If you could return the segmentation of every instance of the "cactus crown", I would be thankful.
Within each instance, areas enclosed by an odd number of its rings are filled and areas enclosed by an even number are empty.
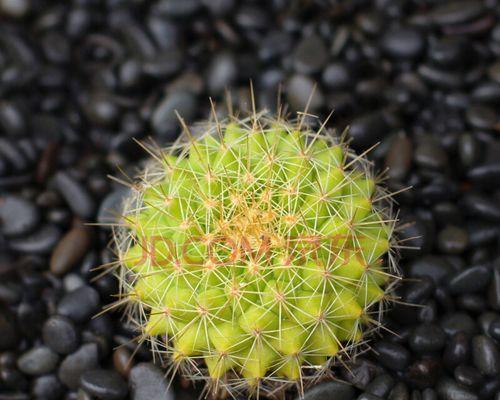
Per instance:
[[[166,149],[156,151],[125,207],[124,218],[127,228],[118,230],[117,243],[119,251],[121,291],[127,304],[127,315],[139,327],[143,338],[150,341],[153,350],[195,379],[205,378],[214,391],[224,389],[232,393],[245,389],[263,391],[298,383],[300,390],[305,380],[315,378],[343,353],[349,356],[353,349],[376,324],[396,272],[393,260],[393,224],[392,204],[376,181],[368,161],[353,154],[344,143],[322,127],[315,131],[298,123],[272,119],[263,113],[249,119],[210,123],[199,138],[176,142]]]

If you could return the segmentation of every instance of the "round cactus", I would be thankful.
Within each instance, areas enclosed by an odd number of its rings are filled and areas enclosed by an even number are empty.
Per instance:
[[[317,131],[300,123],[273,119],[263,113],[243,120],[232,119],[207,124],[196,139],[190,133],[166,149],[151,151],[153,157],[134,186],[133,193],[126,203],[124,214],[125,228],[118,228],[116,240],[119,253],[122,302],[127,302],[127,315],[140,331],[142,339],[150,341],[153,352],[194,379],[206,379],[212,391],[270,391],[295,383],[302,389],[305,382],[326,371],[334,360],[351,355],[356,345],[364,341],[366,333],[375,327],[396,276],[393,239],[394,220],[390,196],[379,186],[368,161],[350,151],[345,143],[322,126]]]

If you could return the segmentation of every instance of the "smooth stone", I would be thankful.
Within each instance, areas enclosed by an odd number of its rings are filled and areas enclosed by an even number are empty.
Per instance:
[[[397,371],[401,371],[409,364],[410,360],[410,354],[406,348],[399,344],[386,341],[382,340],[374,344],[373,349],[375,356],[380,363],[387,368],[391,370]]]
[[[323,382],[319,384],[315,385],[304,393],[304,397],[297,397],[296,400],[320,400],[328,398],[334,398],[340,400],[352,400],[355,395],[355,390],[353,386],[346,383],[340,382],[333,381],[329,382]]]
[[[126,377],[129,375],[130,371],[134,364],[133,360],[133,356],[131,352],[127,348],[123,347],[117,347],[113,352],[113,366],[122,376]]]
[[[430,17],[435,24],[442,25],[453,25],[469,21],[482,15],[486,9],[483,3],[472,0],[459,0],[440,3],[430,12]]]
[[[405,302],[412,304],[421,304],[431,296],[435,289],[434,282],[430,278],[425,276],[421,278],[415,282],[410,282],[404,285],[403,290],[402,297]]]
[[[183,18],[191,16],[200,10],[202,5],[200,0],[161,0],[156,3],[156,11],[166,16],[176,18],[182,17]]]
[[[483,379],[479,371],[475,368],[470,366],[464,365],[459,365],[454,371],[454,376],[457,382],[465,386],[472,387],[478,387],[482,383]]]
[[[181,52],[177,50],[169,50],[158,54],[143,61],[141,65],[141,70],[144,75],[157,79],[164,79],[173,75],[181,70],[183,63],[183,56]]]
[[[58,313],[69,318],[78,323],[88,320],[92,315],[98,311],[100,302],[99,294],[96,290],[89,286],[84,286],[64,295],[57,307]]]
[[[57,366],[59,359],[58,355],[49,348],[45,346],[40,346],[31,349],[21,355],[18,360],[17,363],[19,370],[28,375],[42,375],[51,373]]]
[[[463,252],[467,247],[468,243],[468,238],[467,231],[459,227],[451,225],[449,225],[439,232],[438,237],[438,246],[441,251],[446,254],[459,254]]]
[[[404,375],[406,381],[410,386],[415,388],[422,389],[435,386],[437,379],[439,378],[442,367],[440,361],[435,358],[424,358],[416,361],[411,364],[407,369]]]
[[[291,77],[286,83],[287,98],[293,110],[304,111],[309,101],[309,106],[308,108],[309,112],[316,111],[324,104],[324,97],[320,89],[316,87],[314,81],[307,76],[296,74]]]
[[[452,379],[447,378],[443,378],[439,381],[436,389],[439,395],[441,400],[479,400],[479,397],[472,391],[460,385]]]
[[[457,89],[461,88],[464,84],[464,79],[461,73],[442,68],[439,68],[432,65],[424,64],[420,64],[417,69],[418,75],[425,81],[431,85],[444,89]]]
[[[473,363],[482,374],[488,376],[498,376],[500,373],[500,353],[496,344],[491,338],[483,335],[477,335],[472,340],[472,353]]]
[[[416,29],[409,27],[395,27],[397,28],[388,29],[383,35],[381,39],[381,47],[386,54],[392,58],[397,59],[414,59],[419,57],[425,49],[425,40],[422,34]]]
[[[92,241],[92,233],[89,228],[78,224],[66,233],[56,245],[50,259],[50,270],[54,275],[59,276],[64,275],[80,261],[90,248]]]
[[[369,393],[363,393],[359,395],[356,400],[383,400],[383,398],[374,395]]]
[[[470,221],[467,227],[470,245],[472,247],[479,247],[485,245],[491,244],[495,240],[499,233],[500,229],[497,224],[481,221]]]
[[[315,73],[322,69],[326,63],[328,58],[328,52],[322,39],[316,35],[311,35],[301,39],[301,40],[294,49],[293,56],[294,67],[296,72],[302,74],[310,74]]]
[[[187,91],[172,91],[162,98],[154,109],[151,118],[151,124],[154,130],[158,134],[164,134],[177,127],[179,123],[176,113],[176,110],[182,118],[189,122],[196,114],[196,109],[197,103],[195,95]]]
[[[29,12],[31,4],[29,0],[0,0],[0,13],[9,17],[16,18],[21,18],[25,16]]]
[[[443,360],[444,364],[450,368],[453,368],[459,365],[468,361],[471,353],[470,347],[469,340],[468,336],[463,332],[459,332],[451,337],[451,339],[447,343],[443,355]]]
[[[497,114],[494,109],[483,105],[473,105],[467,109],[466,114],[466,119],[469,124],[472,128],[481,129],[487,130],[494,129],[495,125],[499,122],[499,118]]]
[[[361,357],[348,363],[345,370],[342,370],[342,374],[341,376],[343,380],[348,382],[358,389],[364,390],[368,385],[375,377],[383,372],[383,368],[378,364],[372,361]]]
[[[383,374],[378,376],[365,388],[365,392],[379,397],[384,398],[388,395],[395,383],[393,378],[387,374]]]
[[[207,75],[206,79],[209,93],[213,94],[220,94],[226,89],[230,89],[238,75],[238,70],[235,58],[233,54],[228,52],[223,52],[215,55],[212,59],[207,71]]]
[[[13,250],[26,253],[41,254],[47,254],[51,252],[58,241],[60,239],[61,233],[60,229],[56,225],[47,224],[39,228],[33,232],[22,237],[16,238],[9,240],[9,247]]]
[[[96,208],[94,200],[84,185],[76,180],[67,173],[63,171],[58,171],[54,177],[54,181],[59,193],[65,200],[69,208],[78,216],[84,219],[90,219],[94,216]]]
[[[19,236],[27,233],[38,225],[40,218],[40,213],[37,207],[33,203],[18,196],[10,195],[0,196],[0,232],[7,236]]]
[[[64,392],[63,386],[54,374],[49,375],[45,375],[35,378],[32,383],[31,392],[34,397],[38,400],[57,400],[61,398]]]
[[[430,43],[429,52],[429,59],[435,64],[443,66],[451,66],[459,62],[463,61],[463,56],[465,52],[463,40],[447,37],[440,40],[436,41]]]
[[[165,373],[151,363],[140,363],[132,368],[130,375],[130,381],[132,397],[132,400],[173,400],[174,398],[173,393],[170,391],[168,381],[165,377]]]
[[[423,257],[419,258],[412,262],[409,266],[409,275],[414,278],[418,278],[427,277],[431,278],[436,285],[443,281],[449,274],[453,272],[452,266],[447,262],[445,258],[440,256],[434,255],[424,255]]]
[[[481,290],[487,286],[491,280],[491,269],[484,265],[480,265],[478,266],[474,266],[458,272],[450,277],[448,284],[448,290],[453,294],[475,293]]]
[[[78,331],[72,321],[68,318],[59,315],[55,315],[46,320],[43,326],[42,333],[44,343],[54,351],[60,354],[69,354],[76,350],[80,341],[80,336]]]
[[[408,389],[408,388],[405,383],[401,382],[398,382],[392,389],[387,398],[389,400],[410,400],[410,395]]]
[[[494,185],[500,185],[500,162],[495,163],[491,163],[483,165],[480,165],[470,169],[467,173],[467,177],[475,184],[486,189]]]
[[[477,332],[477,327],[474,320],[468,314],[464,313],[456,312],[457,313],[447,314],[442,317],[440,322],[441,328],[443,328],[447,335],[452,336],[459,332],[463,332],[470,336],[471,336]]]
[[[414,329],[410,336],[408,341],[410,346],[413,351],[417,354],[432,352],[439,350],[445,345],[446,335],[444,331],[438,326],[434,324],[421,324]]]
[[[431,139],[427,139],[418,144],[415,150],[414,159],[417,165],[423,168],[436,169],[440,169],[444,168],[448,164],[448,160],[446,152],[442,149],[438,143]]]
[[[89,394],[103,400],[120,400],[126,397],[128,390],[126,382],[123,379],[116,371],[100,369],[86,371],[81,375],[80,380],[81,387]]]
[[[334,62],[327,65],[324,69],[322,73],[322,81],[329,89],[334,90],[340,90],[347,89],[352,86],[353,82],[352,73],[348,67],[345,63],[338,62]]]
[[[500,342],[500,317],[497,317],[497,318],[493,320],[489,326],[488,331],[489,335]]]
[[[413,145],[411,139],[407,136],[403,134],[399,134],[393,140],[385,159],[385,165],[388,169],[388,174],[391,179],[401,181],[406,177],[410,169],[413,157]]]
[[[349,135],[352,139],[352,146],[358,149],[367,148],[382,140],[389,131],[389,127],[385,113],[380,111],[377,111],[362,115],[352,120],[349,131],[348,130]]]
[[[486,220],[500,222],[500,204],[483,195],[475,193],[466,193],[462,198],[463,204],[465,208],[466,213],[471,216],[474,217],[482,218]]]
[[[500,310],[500,258],[497,258],[494,264],[493,269],[493,276],[492,281],[488,290],[488,300],[490,307],[496,310]]]
[[[98,223],[101,224],[99,228],[106,230],[110,230],[112,224],[116,224],[122,214],[123,204],[124,201],[131,193],[129,189],[124,187],[120,187],[120,188],[113,191],[108,194],[101,203],[99,207],[97,218]]]
[[[77,389],[79,385],[81,376],[85,371],[96,368],[98,365],[98,347],[96,343],[89,343],[83,345],[75,352],[68,355],[62,362],[58,371],[58,376],[62,383],[71,389]]]

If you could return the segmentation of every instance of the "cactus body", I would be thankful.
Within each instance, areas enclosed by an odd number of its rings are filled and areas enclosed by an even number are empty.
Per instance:
[[[255,119],[209,125],[201,137],[182,142],[156,153],[125,209],[126,229],[121,229],[117,237],[120,261],[121,290],[128,304],[127,315],[138,325],[143,337],[151,342],[154,349],[195,377],[205,377],[210,382],[231,391],[243,388],[261,390],[295,382],[299,384],[325,370],[331,360],[349,354],[371,328],[393,283],[396,271],[393,262],[393,219],[391,202],[377,200],[384,192],[377,183],[367,160],[356,157],[347,147],[328,132],[322,133],[287,122],[273,120],[263,115]]]

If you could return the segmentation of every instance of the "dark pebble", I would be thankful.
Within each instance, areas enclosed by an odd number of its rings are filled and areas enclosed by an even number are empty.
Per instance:
[[[408,368],[405,374],[405,381],[412,387],[422,389],[429,387],[433,387],[441,374],[442,367],[440,361],[435,358],[422,358],[412,363]]]
[[[410,276],[415,278],[428,277],[432,279],[435,284],[438,284],[446,277],[452,272],[452,268],[445,258],[435,255],[426,255],[420,258],[419,258],[412,262],[409,266],[409,272]]]
[[[59,359],[58,355],[49,348],[44,346],[40,346],[29,350],[21,355],[18,360],[17,363],[19,370],[28,375],[42,375],[51,373],[57,366]]]
[[[223,93],[225,89],[230,89],[238,74],[238,70],[235,59],[232,53],[224,52],[214,56],[208,69],[207,76],[207,81],[209,92],[212,94],[218,94]]]
[[[409,400],[410,396],[407,385],[403,382],[398,382],[392,389],[389,394],[390,395],[386,398],[389,400]]]
[[[157,367],[150,363],[141,363],[132,368],[130,375],[130,381],[132,396],[133,400],[173,400],[173,395],[169,389],[168,381],[164,377],[164,372]]]
[[[446,2],[437,6],[431,11],[430,16],[433,22],[439,25],[451,25],[466,22],[480,16],[485,10],[484,4],[473,0],[458,0],[456,1]]]
[[[78,346],[80,338],[79,337],[79,333],[72,321],[68,318],[56,315],[51,317],[45,322],[42,332],[44,343],[54,351],[60,354],[68,354],[76,350]]]
[[[459,332],[463,332],[470,336],[477,332],[477,327],[474,320],[466,313],[458,313],[458,312],[443,316],[440,322],[441,327],[443,328],[447,335],[452,336]]]
[[[486,220],[500,222],[500,205],[487,197],[483,195],[471,193],[469,193],[463,196],[463,203],[465,210],[470,216],[482,218]]]
[[[58,276],[64,275],[66,273],[79,262],[88,251],[90,247],[92,239],[91,230],[84,226],[78,224],[66,233],[56,245],[50,259],[50,271],[54,274]]]
[[[126,383],[116,371],[97,369],[95,370],[90,370],[83,373],[80,378],[81,387],[89,394],[103,400],[120,400],[126,397],[128,391]]]
[[[286,84],[287,97],[291,106],[294,110],[303,111],[309,102],[309,111],[317,111],[323,104],[324,98],[320,88],[316,87],[314,81],[307,76],[296,74],[289,79]]]
[[[498,123],[498,116],[494,109],[481,105],[473,105],[467,109],[466,117],[467,121],[472,128],[481,129],[493,129],[496,123]]]
[[[496,319],[492,321],[489,327],[488,332],[490,335],[492,337],[500,341],[500,317],[497,317]]]
[[[379,397],[384,398],[388,395],[395,383],[393,378],[387,374],[382,374],[377,377],[365,388],[365,392]]]
[[[355,392],[354,388],[350,385],[342,382],[331,381],[333,382],[324,382],[316,385],[304,393],[303,400],[320,400],[334,396],[339,400],[351,400],[354,398]]]
[[[479,371],[475,368],[471,366],[464,365],[460,365],[454,369],[454,376],[457,382],[465,386],[472,387],[478,387],[482,383],[483,379]]]
[[[410,354],[406,348],[398,344],[385,341],[379,341],[373,345],[373,350],[378,361],[387,368],[395,371],[402,370],[407,366],[410,360]]]
[[[38,254],[46,254],[50,253],[58,241],[61,235],[60,229],[54,225],[48,224],[41,227],[33,232],[22,237],[16,238],[9,240],[9,247],[15,251]]]
[[[459,332],[452,336],[450,340],[447,342],[443,356],[443,361],[448,368],[453,368],[459,365],[468,361],[471,353],[470,347],[469,340],[468,336],[463,332]]]
[[[154,130],[158,134],[163,135],[173,130],[178,126],[179,122],[175,112],[176,110],[181,117],[187,121],[189,121],[195,116],[197,103],[196,98],[192,93],[185,91],[176,91],[168,94],[162,99],[160,101],[153,111],[151,118],[151,124]]]
[[[472,340],[472,353],[473,363],[482,374],[488,376],[495,376],[500,374],[500,353],[494,341],[489,337],[482,335],[477,335]]]
[[[488,286],[491,279],[491,269],[483,265],[470,267],[451,276],[448,285],[448,290],[453,294],[473,293],[479,291]]]
[[[438,143],[431,139],[426,139],[419,143],[415,149],[414,158],[417,165],[423,168],[436,169],[440,169],[444,168],[448,164],[447,155],[439,145]]]
[[[486,189],[492,185],[496,186],[500,185],[500,162],[496,163],[491,163],[483,165],[476,166],[468,171],[467,176],[474,184]]]
[[[349,131],[349,134],[352,139],[352,145],[357,148],[367,148],[373,145],[382,139],[389,131],[389,127],[386,115],[382,111],[377,111],[372,113],[360,116],[352,120]]]
[[[113,224],[117,224],[123,206],[123,202],[126,197],[130,194],[130,190],[126,188],[120,188],[113,191],[108,194],[101,203],[99,207],[97,219],[100,225],[100,229],[110,230]]]
[[[349,88],[353,84],[352,73],[348,67],[345,63],[335,62],[327,65],[324,69],[322,75],[322,80],[325,85],[329,88],[333,90],[340,90]]]
[[[448,254],[459,254],[463,252],[466,248],[468,244],[468,236],[466,231],[460,227],[449,225],[439,232],[438,237],[438,246],[441,252]]]
[[[409,338],[409,344],[412,350],[417,354],[432,352],[439,350],[445,345],[446,335],[442,328],[434,324],[423,324],[416,327],[413,331]]]
[[[381,397],[373,395],[374,394],[366,393],[361,393],[357,398],[357,400],[383,400]]]
[[[34,379],[32,383],[31,392],[34,398],[38,400],[57,400],[61,398],[64,392],[63,386],[57,378],[56,376],[51,374],[38,377]]]
[[[493,267],[493,276],[492,281],[488,290],[488,299],[490,307],[496,310],[500,310],[500,258],[497,258]]]
[[[475,392],[460,385],[453,380],[448,378],[442,378],[439,382],[436,388],[441,400],[479,400],[479,397],[475,393]]]
[[[59,193],[65,200],[69,208],[78,216],[84,219],[90,219],[94,216],[95,210],[95,203],[93,198],[83,184],[77,181],[67,173],[60,170],[54,177],[55,183]]]
[[[96,368],[98,365],[98,346],[94,343],[89,343],[83,345],[75,352],[67,356],[62,362],[58,371],[58,376],[61,382],[71,389],[76,389],[79,385],[81,376],[85,371]]]
[[[411,166],[413,155],[413,148],[412,141],[405,135],[400,134],[395,137],[391,144],[385,160],[385,165],[388,169],[388,174],[391,179],[402,181],[407,175]]]
[[[36,227],[40,219],[40,215],[39,211],[33,203],[20,197],[11,195],[9,195],[0,197],[0,232],[7,236],[19,236],[27,233]]]
[[[84,286],[64,295],[57,307],[58,313],[69,318],[77,323],[86,321],[98,311],[100,301],[98,292],[90,286]]]
[[[422,34],[416,29],[409,27],[397,27],[386,31],[386,33],[382,36],[381,43],[382,48],[386,54],[395,59],[414,59],[419,57],[423,52],[425,44],[425,40]]]
[[[293,56],[294,58],[294,66],[297,73],[304,74],[311,74],[317,72],[323,68],[327,60],[327,50],[322,39],[315,35],[311,35],[302,39],[295,48]]]

